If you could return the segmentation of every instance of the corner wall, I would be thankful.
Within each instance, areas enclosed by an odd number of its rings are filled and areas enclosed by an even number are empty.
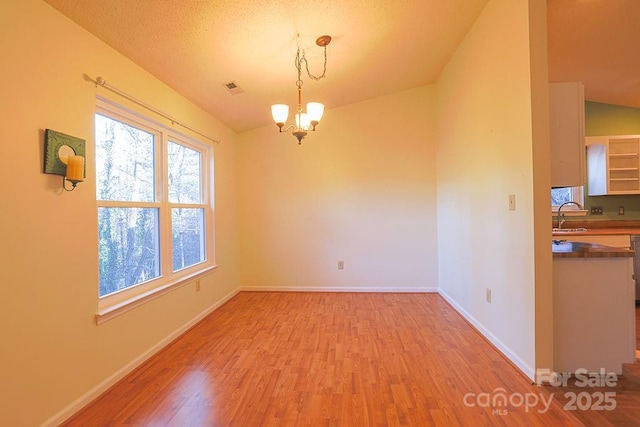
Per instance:
[[[433,140],[433,113],[434,87],[426,86],[326,111],[317,131],[309,134],[299,147],[291,133],[279,134],[275,125],[240,134],[238,148],[239,215],[243,289],[422,291],[437,288],[436,190],[435,177],[435,152]],[[337,270],[338,260],[344,261],[344,270]]]
[[[539,69],[532,72],[530,36],[530,10],[528,1],[491,0],[481,14],[442,73],[437,84],[437,155],[439,262],[439,281],[441,292],[486,336],[532,379],[536,364],[536,287],[538,283],[548,289],[551,285],[551,256],[536,259],[536,246],[544,244],[548,248],[548,235],[534,228],[535,208],[541,205],[539,192],[534,194],[534,178],[540,178],[540,186],[547,182],[548,162],[548,135],[544,135],[544,123],[533,123],[533,108],[545,108],[543,100],[533,100],[532,91],[547,87]],[[540,139],[536,161],[540,161],[540,172],[534,173],[534,130]],[[516,195],[516,209],[512,211],[507,207],[509,194]],[[491,289],[491,304],[486,301],[486,289]],[[546,14],[536,14],[537,20],[546,19]],[[536,110],[543,117],[546,111]],[[545,212],[548,221],[548,208]]]
[[[1,130],[0,183],[0,290],[1,388],[0,418],[4,425],[37,425],[58,420],[78,407],[73,407],[106,380],[152,352],[157,345],[238,289],[235,170],[235,133],[50,7],[40,0],[0,1],[0,39],[3,61],[0,71],[0,108],[5,114]],[[99,326],[94,323],[98,297],[97,216],[95,197],[93,130],[96,94],[112,97],[117,103],[122,100],[86,80],[85,74],[91,77],[102,76],[110,83],[205,133],[224,140],[222,145],[215,147],[216,242],[218,269],[201,280],[202,290],[197,294],[192,283]],[[87,179],[71,193],[61,192],[61,177],[43,174],[43,131],[48,128],[87,139]]]

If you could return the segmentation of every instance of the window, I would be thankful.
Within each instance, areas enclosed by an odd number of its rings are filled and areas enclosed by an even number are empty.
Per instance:
[[[213,220],[211,179],[213,158],[211,147],[111,104],[99,100],[95,120],[96,192],[98,220],[99,283],[100,309],[105,309],[147,296],[160,289],[166,289],[213,267]]]
[[[559,206],[566,202],[571,201],[577,202],[584,207],[584,189],[583,185],[578,187],[570,187],[556,188],[551,190],[551,202],[552,212],[557,212]],[[563,212],[572,211],[583,212],[580,208],[573,204],[563,206]]]

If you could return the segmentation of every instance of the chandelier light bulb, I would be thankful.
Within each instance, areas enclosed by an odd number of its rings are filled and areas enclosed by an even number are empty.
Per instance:
[[[310,127],[310,122],[308,114],[307,114],[303,112],[300,112],[296,114],[296,127],[299,129],[308,130]]]
[[[324,106],[322,103],[314,102],[308,102],[306,110],[309,117],[310,123],[317,124],[321,119],[323,115],[324,110]]]
[[[284,104],[275,104],[271,106],[271,110],[273,119],[276,124],[283,124],[287,122],[289,111],[289,106]]]

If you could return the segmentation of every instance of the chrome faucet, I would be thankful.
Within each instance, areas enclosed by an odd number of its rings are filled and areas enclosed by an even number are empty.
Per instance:
[[[565,221],[564,214],[561,213],[562,207],[563,207],[568,204],[573,204],[577,206],[578,208],[582,210],[583,208],[581,204],[577,202],[573,201],[569,201],[562,203],[558,208],[557,212],[558,220],[558,229],[561,229],[563,224]]]

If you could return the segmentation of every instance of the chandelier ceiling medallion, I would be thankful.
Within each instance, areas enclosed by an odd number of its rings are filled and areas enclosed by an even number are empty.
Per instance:
[[[306,113],[302,107],[302,87],[303,83],[301,77],[303,62],[309,79],[319,80],[325,77],[327,64],[327,57],[326,48],[331,41],[331,37],[327,35],[323,35],[316,40],[317,45],[324,48],[324,67],[322,75],[316,77],[310,73],[304,50],[300,50],[300,37],[298,34],[298,47],[295,60],[295,66],[297,70],[297,81],[296,81],[298,100],[297,108],[295,116],[295,123],[284,128],[289,114],[289,106],[284,104],[275,104],[271,106],[271,110],[274,121],[279,128],[279,132],[286,132],[292,129],[292,134],[297,138],[299,146],[309,131],[314,131],[322,117],[324,110],[324,105],[317,102],[308,102],[306,105]]]

